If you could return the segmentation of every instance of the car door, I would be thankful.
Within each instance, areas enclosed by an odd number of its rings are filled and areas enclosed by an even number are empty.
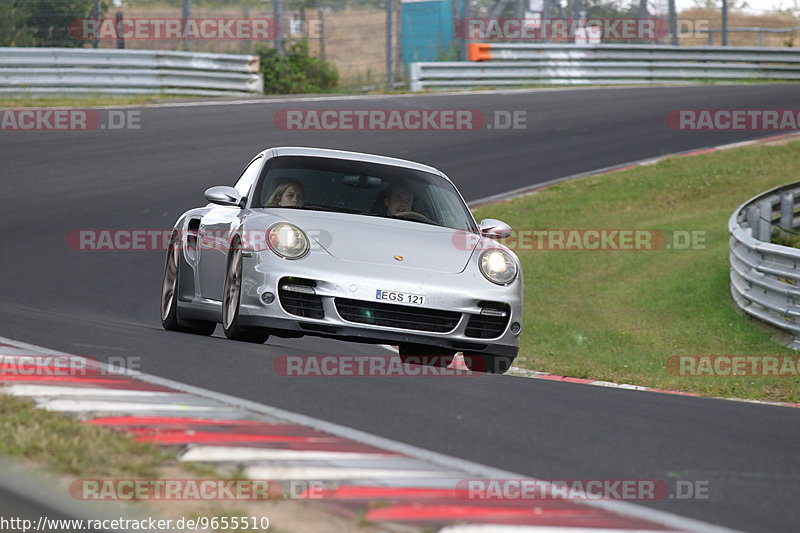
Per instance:
[[[223,206],[215,205],[201,218],[198,236],[198,245],[199,255],[198,264],[199,278],[201,297],[221,302],[223,293],[231,231],[236,228],[243,213],[243,208],[236,206]],[[264,158],[259,154],[244,170],[234,186],[243,198],[247,197],[261,170]]]

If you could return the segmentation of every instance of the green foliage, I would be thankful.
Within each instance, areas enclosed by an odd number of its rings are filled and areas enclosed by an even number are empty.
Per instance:
[[[460,53],[460,46],[458,41],[452,41],[439,49],[437,55],[437,61],[458,61]]]
[[[91,17],[93,0],[1,0],[0,5],[0,46],[46,46],[75,47],[82,46],[85,42],[70,35],[69,28],[73,20]]]
[[[792,232],[788,232],[776,226],[772,230],[771,241],[772,243],[789,247],[800,248],[800,234],[793,231]]]
[[[615,18],[638,17],[639,9],[639,1],[614,1],[610,2],[607,0],[586,0],[582,7],[586,12],[588,18]]]
[[[309,55],[308,44],[306,40],[301,40],[291,44],[282,56],[277,49],[257,45],[256,50],[261,62],[261,71],[264,76],[264,94],[288,94],[330,92],[337,88],[339,76],[334,66],[327,62]]]
[[[33,28],[27,24],[30,16],[28,10],[20,8],[16,2],[0,2],[0,45],[5,46],[34,46]]]
[[[284,10],[330,8],[335,11],[341,11],[347,9],[361,9],[366,8],[385,9],[385,0],[284,0],[283,4]],[[265,6],[271,9],[272,2],[270,1],[265,4],[264,0],[227,0],[191,0],[191,6],[208,8],[221,7],[239,7],[248,6],[252,8],[261,8]],[[123,5],[130,7],[152,7],[156,6],[181,7],[183,0],[122,0]]]

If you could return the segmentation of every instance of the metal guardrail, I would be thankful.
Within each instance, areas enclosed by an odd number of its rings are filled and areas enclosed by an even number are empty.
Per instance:
[[[683,83],[692,80],[800,80],[800,50],[791,48],[725,47],[686,47],[655,45],[583,45],[496,43],[474,43],[470,45],[471,62],[428,62],[412,63],[410,75],[412,92],[432,88],[461,88],[495,86],[549,85]]]
[[[800,350],[800,249],[770,243],[774,225],[788,231],[796,231],[800,224],[800,217],[795,215],[795,199],[800,193],[800,182],[773,188],[749,200],[736,209],[729,220],[730,244],[730,265],[731,293],[738,307],[749,315],[790,333],[795,339],[788,347]]]
[[[22,48],[0,47],[0,95],[34,95],[90,93],[138,94],[159,93],[178,95],[242,95],[263,93],[263,78],[259,71],[258,56],[142,50],[59,48]]]

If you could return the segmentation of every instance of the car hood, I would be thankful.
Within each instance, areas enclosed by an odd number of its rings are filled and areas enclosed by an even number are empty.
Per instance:
[[[479,240],[473,233],[411,221],[349,214],[285,209],[279,212],[280,217],[298,226],[333,256],[342,261],[423,269],[447,273],[458,273],[464,271],[471,255]]]

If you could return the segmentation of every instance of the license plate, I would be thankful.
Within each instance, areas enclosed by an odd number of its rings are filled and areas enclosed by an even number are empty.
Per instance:
[[[376,292],[376,299],[378,300],[404,304],[417,305],[425,305],[425,296],[423,295],[394,291],[382,290],[378,289]]]

